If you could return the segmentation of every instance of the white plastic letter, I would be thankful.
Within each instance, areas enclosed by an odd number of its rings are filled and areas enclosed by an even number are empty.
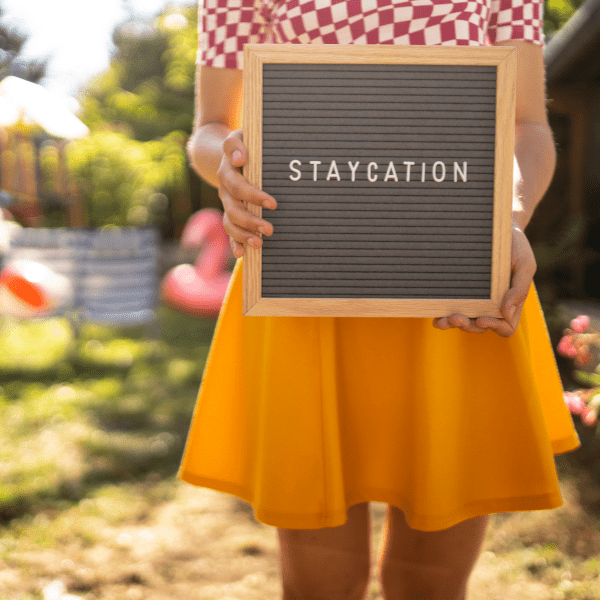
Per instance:
[[[313,181],[317,181],[317,165],[321,164],[321,161],[312,160],[314,161],[309,161],[313,166],[314,169],[313,174]]]
[[[359,163],[359,161],[355,161],[357,162],[353,165],[351,161],[348,161],[348,164],[351,170],[352,175],[351,176],[351,181],[354,182],[355,182],[356,171],[358,167]]]
[[[390,161],[388,167],[384,180],[384,181],[388,181],[388,179],[394,179],[394,181],[398,182],[398,179],[394,164],[392,161]]]
[[[376,173],[373,178],[371,172],[372,167],[373,167],[378,170],[378,164],[374,162],[370,162],[368,165],[367,172],[367,176],[369,181],[371,182],[375,182],[378,177]]]
[[[334,177],[339,181],[340,181],[340,177],[338,169],[335,160],[332,160],[331,163],[330,167],[326,180],[328,181],[333,177]]]
[[[301,161],[296,159],[295,159],[291,161],[290,160],[289,166],[290,170],[294,172],[296,176],[290,174],[289,177],[292,181],[298,181],[301,177],[301,171],[294,165],[301,166]]]
[[[425,171],[426,165],[426,163],[424,162],[422,162],[421,178],[421,182],[424,182],[425,180],[425,175],[426,169]]]
[[[403,164],[407,166],[406,177],[406,181],[409,182],[410,182],[410,172],[411,166],[415,164],[413,161],[404,161]]]
[[[455,160],[454,165],[454,182],[457,182],[457,174],[460,174],[460,176],[463,182],[467,182],[467,162],[463,160],[463,170],[461,170],[459,165]]]
[[[436,161],[433,165],[432,170],[432,174],[433,178],[436,182],[440,182],[444,181],[446,173],[446,171],[445,164],[441,161]],[[436,174],[437,172],[437,165],[441,165],[442,170],[442,174],[441,178],[438,178]]]

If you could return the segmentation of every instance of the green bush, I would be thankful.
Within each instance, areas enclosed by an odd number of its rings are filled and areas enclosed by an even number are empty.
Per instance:
[[[171,199],[187,187],[187,160],[184,147],[185,137],[179,132],[174,132],[159,140],[144,142],[133,140],[123,133],[108,129],[104,129],[92,133],[72,146],[69,153],[69,167],[81,189],[87,216],[87,225],[94,227],[109,225],[124,226],[165,225],[169,218],[169,204]]]

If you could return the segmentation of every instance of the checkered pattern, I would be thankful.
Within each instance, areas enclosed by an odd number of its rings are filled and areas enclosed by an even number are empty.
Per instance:
[[[479,46],[504,40],[523,40],[543,45],[542,0],[241,0],[200,0],[200,45],[197,63],[208,66],[234,68],[243,68],[243,45],[250,42],[263,43],[383,44],[406,45],[452,45]]]
[[[543,45],[544,41],[543,28],[543,2],[535,0],[491,0],[491,13],[488,32],[489,39],[491,43],[510,40],[524,40]]]

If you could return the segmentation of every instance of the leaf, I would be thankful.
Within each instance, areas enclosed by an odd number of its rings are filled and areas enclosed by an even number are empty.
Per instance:
[[[591,388],[600,386],[600,375],[596,373],[590,373],[583,371],[577,370],[574,374],[575,379],[579,382]]]

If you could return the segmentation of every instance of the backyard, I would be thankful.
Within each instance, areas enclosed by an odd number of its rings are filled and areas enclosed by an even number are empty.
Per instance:
[[[161,305],[157,333],[149,336],[143,327],[124,329],[88,324],[75,333],[65,318],[25,321],[5,321],[0,336],[0,410],[2,422],[0,503],[0,600],[148,599],[275,600],[281,596],[277,530],[256,521],[249,505],[235,497],[182,483],[176,475],[215,321],[186,317]],[[470,581],[470,599],[600,599],[600,485],[587,464],[595,459],[592,429],[587,428],[586,452],[556,457],[565,504],[557,510],[493,515],[481,555]],[[381,599],[376,568],[386,505],[372,502],[373,564],[368,600]]]
[[[233,496],[181,482],[177,474],[216,320],[187,317],[161,304],[155,326],[117,327],[86,323],[75,327],[64,317],[20,320],[0,314],[0,535],[0,600],[281,600],[279,551],[276,530],[255,520],[251,506]],[[132,13],[112,31],[113,52],[103,71],[83,84],[78,72],[79,116],[90,133],[73,143],[74,134],[49,132],[22,108],[12,130],[0,130],[2,173],[0,218],[21,221],[27,231],[40,227],[159,227],[163,238],[179,244],[186,221],[199,207],[222,207],[216,191],[193,173],[184,147],[192,130],[198,33],[196,2],[183,7],[170,2],[151,20]],[[576,452],[555,457],[565,505],[555,510],[492,515],[482,551],[471,577],[468,600],[600,600],[600,437],[595,434],[600,402],[600,387],[583,414],[583,397],[570,396],[581,416],[574,416],[583,445]],[[578,131],[588,130],[577,102],[563,115],[560,98],[549,101],[560,156],[554,191],[539,223],[536,256],[542,301],[554,308],[561,290],[577,281],[576,275],[598,252],[576,255],[580,221],[565,218],[566,198],[577,207],[585,179],[571,166],[577,163]],[[96,49],[102,46],[92,34],[68,23],[76,5],[108,14],[111,4],[73,3],[50,9],[61,20],[32,29],[34,39],[50,31],[51,42],[74,43],[64,55],[83,56],[85,37]],[[582,358],[595,342],[594,363],[573,385],[600,386],[600,334],[584,333],[569,339],[559,363],[563,377],[574,371],[563,357]],[[382,600],[377,570],[386,506],[375,502],[370,505],[372,520],[372,580],[365,600]],[[581,4],[582,0],[544,1],[545,33],[557,32]],[[0,46],[5,60],[2,79],[11,73],[6,60],[16,60],[27,36],[0,22]],[[557,348],[560,331],[581,308],[564,320],[553,310],[544,311]],[[19,65],[28,65],[28,80],[42,82],[46,67],[42,59]],[[23,2],[24,13],[39,17],[47,3],[39,1],[36,10]],[[68,70],[57,59],[55,78],[62,80]],[[131,12],[136,2],[121,2]],[[570,35],[586,40],[572,27]]]

